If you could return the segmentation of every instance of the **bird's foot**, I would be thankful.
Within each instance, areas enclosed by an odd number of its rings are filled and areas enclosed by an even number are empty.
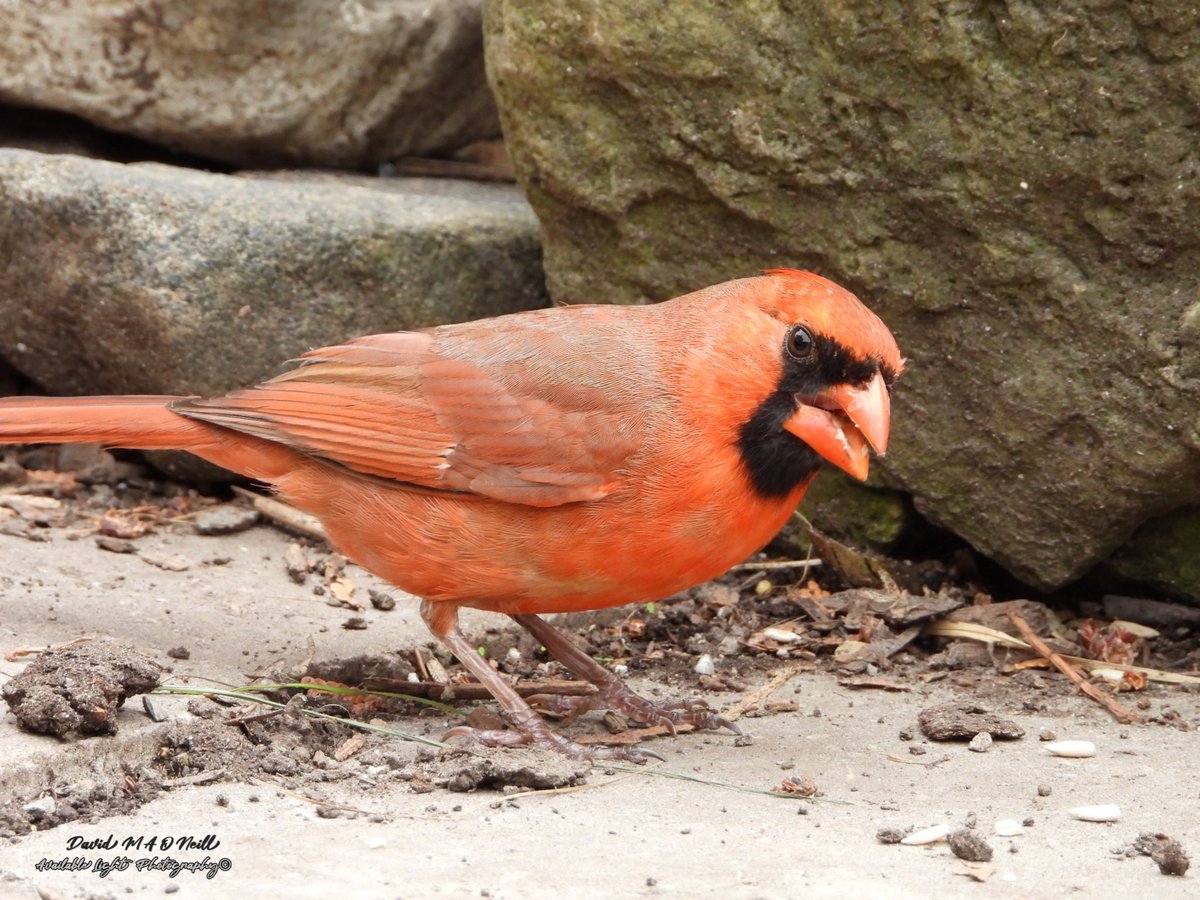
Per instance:
[[[529,703],[536,708],[571,719],[585,712],[596,709],[607,709],[621,711],[633,721],[648,726],[664,726],[673,733],[681,725],[689,725],[697,729],[712,730],[726,728],[738,735],[744,734],[737,725],[709,708],[705,701],[692,698],[659,703],[652,702],[640,696],[617,680],[592,694],[580,696],[536,695],[527,698]]]
[[[546,727],[535,734],[517,730],[493,730],[459,726],[448,730],[442,738],[446,741],[460,739],[468,743],[476,743],[491,747],[508,747],[529,745],[545,747],[574,759],[588,761],[606,760],[621,761],[643,764],[652,759],[665,760],[659,753],[629,745],[584,745],[571,740]]]

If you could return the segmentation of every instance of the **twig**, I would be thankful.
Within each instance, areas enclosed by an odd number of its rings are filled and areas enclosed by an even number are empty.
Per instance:
[[[233,491],[239,496],[249,499],[255,509],[262,515],[287,530],[318,540],[327,540],[328,537],[323,526],[317,518],[278,500],[260,495],[234,485]]]
[[[30,655],[41,655],[48,652],[60,650],[91,641],[93,636],[82,636],[65,642],[41,647],[23,647],[12,650],[5,657],[6,662],[15,662],[22,657]]]
[[[281,707],[264,712],[255,714],[239,716],[224,720],[224,724],[229,725],[242,725],[274,718],[282,715],[284,711]]]
[[[793,664],[782,668],[762,687],[746,695],[721,714],[725,718],[731,721],[738,719],[747,712],[757,708],[768,697],[797,675],[803,670],[803,665]]]
[[[1069,663],[1042,641],[1021,615],[1014,610],[1009,610],[1008,617],[1029,644],[1039,653],[1047,658],[1051,664],[1069,679],[1084,693],[1102,705],[1122,724],[1136,723],[1141,721],[1140,717],[1128,710],[1113,697],[1089,682]]]
[[[811,558],[807,559],[754,562],[747,562],[733,566],[728,572],[735,573],[745,571],[766,571],[781,570],[793,568],[813,567],[822,565],[822,560],[818,558]]]
[[[951,755],[944,755],[941,757],[930,761],[926,761],[918,759],[910,759],[891,754],[887,754],[886,758],[897,763],[919,765],[928,768],[933,768],[950,760]]]

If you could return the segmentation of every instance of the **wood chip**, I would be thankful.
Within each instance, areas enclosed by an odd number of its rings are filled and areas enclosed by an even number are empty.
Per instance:
[[[309,558],[304,547],[299,543],[294,541],[288,544],[284,554],[284,561],[285,569],[290,579],[297,584],[303,584],[307,579],[310,568]]]

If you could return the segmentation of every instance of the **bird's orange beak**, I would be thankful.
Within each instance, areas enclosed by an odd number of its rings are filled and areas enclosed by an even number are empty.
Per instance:
[[[803,441],[824,458],[859,480],[865,480],[869,470],[869,447],[882,456],[886,451],[890,426],[890,404],[889,395],[881,374],[877,373],[863,388],[844,385],[831,388],[813,397],[802,398],[796,410],[783,424],[785,429]]]

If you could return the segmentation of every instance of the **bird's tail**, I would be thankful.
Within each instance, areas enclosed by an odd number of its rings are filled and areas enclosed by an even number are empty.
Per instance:
[[[127,396],[69,397],[62,398],[25,396],[0,399],[0,444],[100,442],[110,446],[132,449],[185,449],[206,431],[201,424],[172,412],[168,406],[177,397],[132,395]]]
[[[283,445],[183,416],[173,411],[169,405],[180,398],[173,396],[130,395],[56,398],[28,396],[0,398],[0,444],[68,443],[99,442],[111,447],[144,450],[184,449],[230,471],[264,481],[275,482],[298,464],[299,453]]]

